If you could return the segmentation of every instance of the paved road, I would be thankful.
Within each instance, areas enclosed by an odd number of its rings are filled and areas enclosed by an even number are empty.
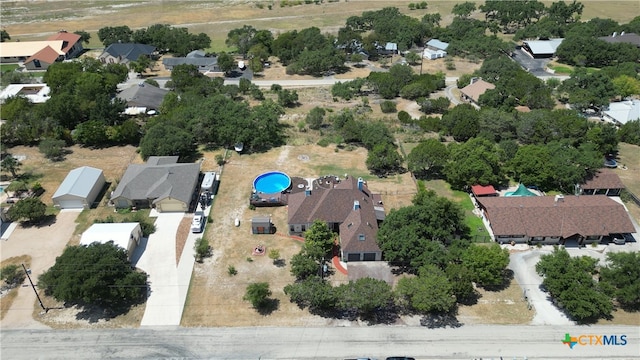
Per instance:
[[[156,328],[107,330],[9,330],[0,332],[0,348],[3,359],[124,359],[143,358],[164,359],[168,358],[193,359],[341,359],[365,356],[380,359],[395,355],[413,356],[417,359],[515,359],[629,359],[638,358],[640,335],[637,327],[625,326],[595,326],[587,327],[565,326],[465,326],[455,329],[448,328],[432,330],[420,327],[402,327],[374,326],[370,327],[293,328]],[[572,350],[561,341],[568,332],[572,337],[585,334],[626,336],[627,345],[590,346],[577,344]]]

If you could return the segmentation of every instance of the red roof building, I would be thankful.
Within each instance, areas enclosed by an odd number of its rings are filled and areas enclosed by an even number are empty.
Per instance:
[[[472,192],[475,197],[488,196],[498,196],[498,194],[494,187],[491,185],[484,186],[482,185],[474,185],[472,187],[471,186]]]
[[[61,55],[58,54],[58,52],[49,46],[46,47],[37,52],[24,61],[24,66],[29,70],[46,70],[48,67],[50,65],[57,61]]]
[[[83,50],[81,36],[74,33],[69,33],[65,31],[61,31],[49,37],[47,40],[63,40],[63,45],[61,50],[65,53],[65,59],[70,59],[75,57],[80,54]]]

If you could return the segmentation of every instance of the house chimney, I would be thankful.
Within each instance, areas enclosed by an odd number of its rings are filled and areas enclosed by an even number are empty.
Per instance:
[[[353,204],[353,210],[358,210],[360,209],[360,205],[359,201],[355,200]]]
[[[626,35],[625,34],[625,33],[623,30],[620,34],[620,36]]]
[[[616,37],[617,36],[617,32],[614,32],[612,35],[612,37]]]
[[[359,177],[357,182],[358,190],[362,191],[363,189],[364,180],[360,177]]]

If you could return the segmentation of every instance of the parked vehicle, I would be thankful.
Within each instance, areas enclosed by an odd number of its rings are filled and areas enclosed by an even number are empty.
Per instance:
[[[626,242],[626,240],[623,234],[612,234],[611,237],[611,242],[612,242],[617,245],[624,245]]]
[[[201,233],[204,229],[205,222],[204,213],[200,212],[196,212],[192,221],[191,227],[191,231],[194,233]]]

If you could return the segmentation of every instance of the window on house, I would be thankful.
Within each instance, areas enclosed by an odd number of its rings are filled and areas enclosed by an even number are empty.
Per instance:
[[[359,234],[358,236],[358,240],[360,241],[364,241],[365,239],[365,235],[363,234]]]
[[[294,232],[295,230],[294,226],[292,224],[290,227],[290,232]]]
[[[301,231],[304,232],[306,231],[306,225],[302,225],[301,227]]]
[[[36,59],[32,62],[34,62],[34,66],[38,68],[42,67],[41,66],[41,64],[39,60]]]

